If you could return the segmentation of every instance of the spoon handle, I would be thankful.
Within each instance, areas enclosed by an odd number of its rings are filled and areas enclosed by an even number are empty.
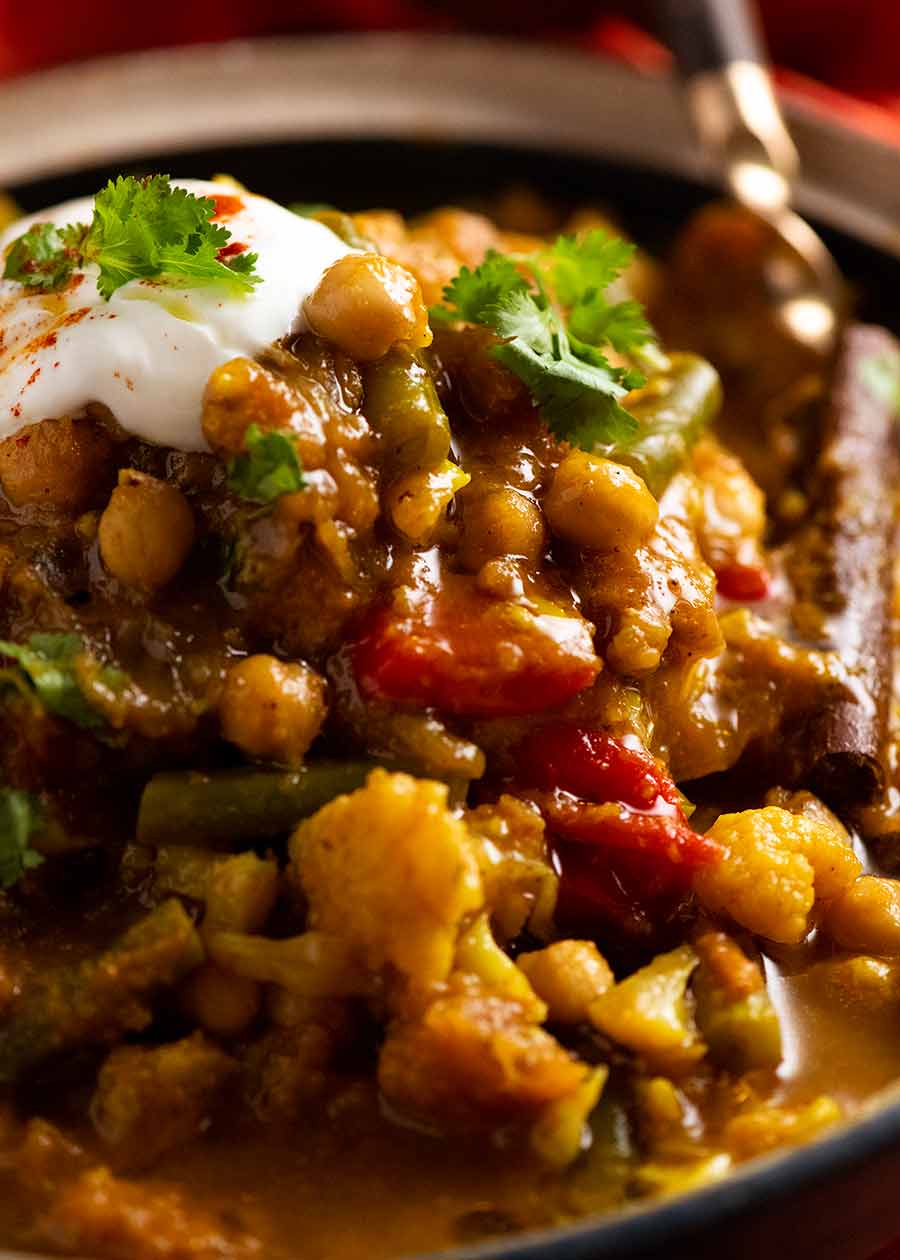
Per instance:
[[[671,50],[684,87],[687,106],[698,138],[740,201],[748,204],[758,200],[766,202],[753,208],[769,214],[787,207],[798,163],[796,150],[787,130],[776,96],[755,13],[746,0],[653,0],[652,9],[658,33]]]
[[[725,70],[733,63],[746,62],[764,66],[766,59],[757,23],[745,0],[656,0],[655,9],[658,33],[673,53],[681,76],[687,80],[704,73]]]

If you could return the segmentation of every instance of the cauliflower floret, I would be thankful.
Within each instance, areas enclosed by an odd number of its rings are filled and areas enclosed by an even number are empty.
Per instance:
[[[289,844],[292,867],[309,902],[309,927],[347,942],[369,972],[379,972],[389,965],[413,982],[425,986],[445,980],[450,972],[462,920],[482,907],[484,890],[468,829],[447,807],[447,785],[377,769],[357,792],[336,798],[297,828]]]
[[[449,1132],[469,1132],[491,1127],[500,1120],[525,1116],[535,1119],[543,1107],[574,1094],[587,1078],[590,1071],[535,1022],[522,1003],[491,991],[473,976],[453,975],[448,991],[416,1017],[396,1021],[390,1028],[379,1061],[378,1081],[388,1102],[402,1114]]]
[[[859,861],[839,831],[825,821],[792,813],[777,806],[722,815],[706,834],[723,846],[724,858],[697,871],[693,886],[701,902],[711,912],[726,914],[746,929],[780,943],[800,942],[808,930],[808,916],[816,898],[831,899],[852,883],[861,870]]]

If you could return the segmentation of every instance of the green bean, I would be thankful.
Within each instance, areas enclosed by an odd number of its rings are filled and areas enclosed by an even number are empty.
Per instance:
[[[125,1032],[144,1030],[153,1020],[149,1000],[156,991],[174,984],[203,961],[204,948],[192,921],[180,902],[173,899],[161,905],[130,929],[104,953],[73,966],[60,968],[29,987],[14,1008],[13,1015],[0,1031],[0,1083],[11,1083],[61,1053],[115,1043]]]
[[[722,395],[720,379],[714,367],[704,359],[690,353],[672,354],[670,370],[653,378],[629,405],[629,409],[639,422],[640,430],[633,439],[625,443],[605,448],[599,452],[631,468],[642,477],[653,494],[659,498],[672,478],[686,463],[694,446],[720,408]]]
[[[447,458],[450,450],[450,428],[448,419],[439,401],[431,375],[419,358],[405,350],[395,349],[367,368],[364,378],[366,416],[385,444],[387,460],[393,476],[419,469],[434,469]]]
[[[209,773],[187,771],[160,773],[148,782],[141,800],[137,825],[137,840],[143,844],[200,844],[227,849],[287,832],[302,818],[311,814],[339,794],[360,788],[374,765],[369,762],[332,762],[320,761],[290,772],[252,767]]]

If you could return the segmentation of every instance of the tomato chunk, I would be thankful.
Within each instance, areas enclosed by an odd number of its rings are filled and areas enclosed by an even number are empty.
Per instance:
[[[716,570],[718,592],[725,598],[739,602],[755,602],[766,598],[769,594],[771,579],[768,570],[762,564],[744,564],[735,562]]]
[[[535,609],[483,596],[468,575],[446,575],[438,587],[413,590],[405,587],[389,606],[376,613],[353,649],[354,674],[363,697],[437,708],[461,716],[486,717],[534,713],[561,705],[593,682],[601,664],[594,651],[590,623],[543,600]]]

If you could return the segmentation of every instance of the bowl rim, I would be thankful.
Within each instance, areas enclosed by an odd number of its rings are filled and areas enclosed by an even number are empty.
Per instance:
[[[385,138],[424,141],[459,140],[606,157],[661,170],[714,186],[714,172],[692,137],[678,90],[669,76],[649,75],[587,51],[464,34],[375,33],[288,38],[276,37],[173,48],[95,59],[52,69],[0,83],[0,188],[120,159],[234,143],[339,138]],[[899,148],[844,124],[817,101],[788,93],[782,99],[803,163],[795,198],[800,211],[900,257],[900,190],[896,176]]]
[[[17,185],[115,160],[236,143],[244,145],[318,139],[386,139],[424,142],[459,141],[614,160],[714,185],[714,174],[693,142],[674,86],[666,77],[648,76],[585,52],[473,36],[375,34],[259,39],[130,54],[77,63],[0,84],[0,186]],[[857,1116],[803,1147],[756,1158],[712,1184],[661,1202],[649,1201],[568,1224],[436,1253],[447,1260],[598,1260],[664,1246],[685,1230],[715,1227],[759,1202],[778,1202],[900,1143],[900,1081],[871,1097]],[[805,168],[796,197],[799,210],[900,258],[900,193],[896,173],[900,149],[847,126],[813,103],[789,96],[784,102]],[[0,1250],[0,1260],[42,1260],[38,1255]]]
[[[796,1148],[779,1150],[753,1159],[726,1173],[722,1179],[663,1200],[645,1200],[561,1226],[525,1231],[511,1239],[484,1242],[459,1249],[406,1254],[397,1260],[619,1260],[636,1253],[642,1257],[657,1249],[663,1258],[665,1244],[670,1244],[683,1232],[696,1233],[717,1227],[759,1202],[771,1206],[815,1185],[821,1179],[848,1171],[863,1160],[897,1147],[900,1137],[900,1080],[871,1096],[858,1116],[840,1124],[822,1136]]]

